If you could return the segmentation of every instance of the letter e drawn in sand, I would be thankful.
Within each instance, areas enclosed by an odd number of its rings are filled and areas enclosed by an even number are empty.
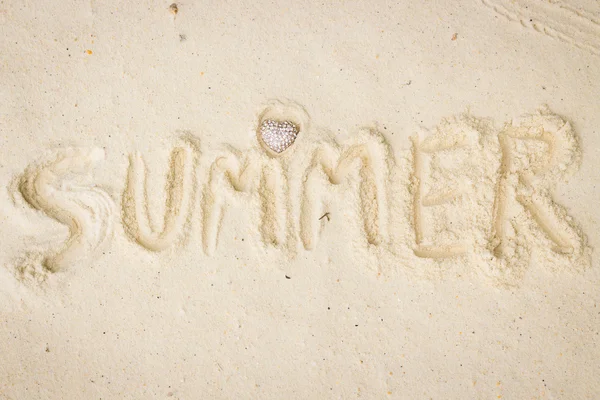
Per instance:
[[[440,206],[453,201],[463,195],[464,189],[459,186],[446,185],[442,188],[438,187],[424,194],[424,184],[425,174],[429,169],[426,164],[426,156],[430,156],[440,152],[450,152],[468,145],[461,131],[458,135],[448,135],[442,136],[439,127],[436,133],[422,140],[417,136],[412,137],[412,147],[413,169],[411,179],[413,199],[413,205],[412,214],[416,245],[413,250],[418,257],[427,258],[446,258],[466,253],[466,249],[463,243],[458,242],[441,244],[434,244],[427,240],[425,231],[428,224],[424,220],[425,208]]]

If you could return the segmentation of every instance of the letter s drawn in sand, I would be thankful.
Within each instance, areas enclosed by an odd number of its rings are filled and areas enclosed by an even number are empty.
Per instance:
[[[50,160],[28,166],[19,181],[18,188],[24,199],[29,205],[68,227],[70,232],[69,238],[59,249],[51,251],[42,261],[44,267],[53,273],[62,270],[84,259],[92,254],[112,237],[114,222],[114,203],[110,196],[100,188],[80,185],[71,178],[73,174],[82,175],[89,172],[92,165],[104,158],[104,152],[101,148],[85,149],[71,148],[59,152]]]

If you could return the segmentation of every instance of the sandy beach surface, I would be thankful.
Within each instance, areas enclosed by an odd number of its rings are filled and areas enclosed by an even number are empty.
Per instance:
[[[600,399],[600,270],[596,251],[600,243],[600,4],[594,0],[338,1],[85,1],[0,1],[0,400],[47,399]]]

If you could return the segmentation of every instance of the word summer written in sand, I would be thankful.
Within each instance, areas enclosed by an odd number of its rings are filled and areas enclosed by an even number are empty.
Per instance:
[[[582,155],[577,136],[569,122],[545,108],[512,120],[497,129],[490,120],[463,114],[441,121],[436,128],[415,134],[405,149],[392,149],[378,128],[363,128],[340,143],[326,129],[312,128],[307,111],[295,103],[273,101],[258,114],[253,126],[253,144],[248,148],[203,148],[201,135],[184,132],[174,136],[164,176],[148,174],[144,155],[137,151],[130,152],[128,169],[124,174],[120,197],[110,193],[92,180],[94,168],[100,168],[107,152],[101,148],[74,148],[51,150],[30,164],[12,183],[13,199],[23,213],[40,213],[68,227],[68,238],[44,249],[39,264],[50,273],[60,271],[95,256],[112,241],[118,223],[128,239],[150,252],[157,252],[183,245],[190,246],[194,235],[197,247],[208,257],[217,251],[228,211],[237,210],[247,216],[239,223],[254,226],[253,244],[267,251],[276,251],[289,258],[326,244],[318,242],[328,225],[342,219],[344,228],[354,236],[350,250],[397,260],[396,265],[418,265],[425,262],[443,266],[456,260],[509,280],[522,277],[532,256],[559,267],[581,270],[590,264],[590,251],[583,232],[564,206],[552,199],[556,185],[578,170]],[[164,193],[148,192],[148,181],[165,180]],[[150,207],[152,195],[163,199],[164,207]],[[265,138],[274,144],[276,151],[265,147]],[[288,136],[280,140],[277,128]]]

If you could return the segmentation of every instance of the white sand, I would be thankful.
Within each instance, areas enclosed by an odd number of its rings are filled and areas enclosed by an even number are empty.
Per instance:
[[[218,3],[93,1],[88,2],[0,2],[0,352],[0,399],[349,399],[491,399],[595,399],[600,397],[600,274],[598,265],[600,180],[600,6],[596,1],[486,0],[387,3],[253,2]],[[260,126],[265,120],[289,121],[300,131],[294,143],[283,153],[265,150]]]

